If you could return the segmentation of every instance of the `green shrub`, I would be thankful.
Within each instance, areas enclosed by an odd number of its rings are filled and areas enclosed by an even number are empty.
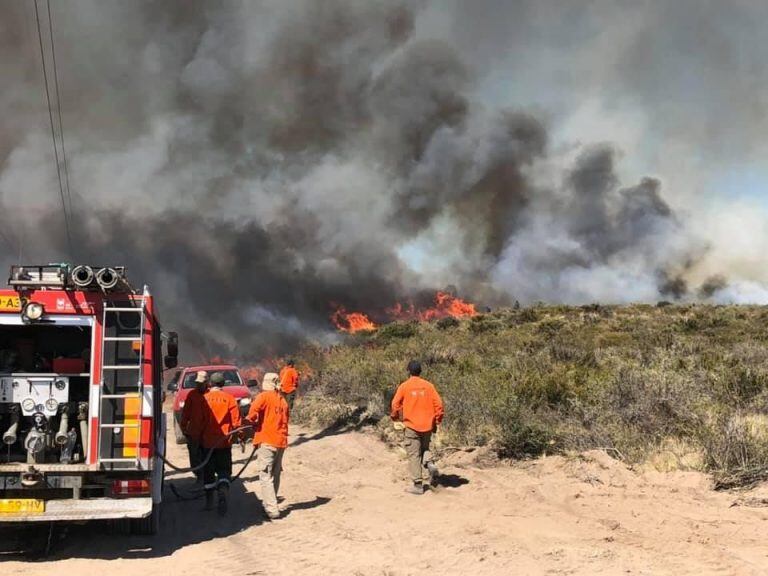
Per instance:
[[[294,409],[291,413],[291,422],[296,423],[324,428],[341,425],[347,423],[355,412],[356,406],[352,404],[345,404],[333,401],[329,398],[308,395],[303,397],[295,403]]]
[[[367,413],[384,416],[396,386],[405,378],[405,365],[410,358],[422,358],[425,377],[436,385],[446,403],[445,440],[455,445],[490,444],[503,455],[516,457],[566,449],[617,448],[629,461],[640,461],[667,442],[678,441],[703,455],[704,467],[726,483],[746,482],[768,468],[768,434],[757,433],[753,418],[768,411],[768,313],[761,307],[663,306],[591,307],[547,307],[501,310],[464,321],[425,323],[400,322],[383,326],[372,335],[355,336],[332,348],[310,347],[301,358],[313,369],[312,392],[331,401],[330,415],[342,410],[339,406],[363,406]],[[750,414],[749,427],[742,422],[740,414]]]
[[[497,442],[499,455],[503,457],[519,458],[539,456],[555,443],[552,432],[539,422],[534,413],[524,407],[515,398],[509,398],[502,411],[496,415],[499,431],[499,436]]]
[[[737,411],[735,412],[724,411],[712,420],[703,433],[705,464],[708,470],[713,472],[717,488],[729,488],[750,485],[768,478],[768,426],[764,417],[757,415],[746,415]]]
[[[380,340],[385,340],[411,338],[418,333],[418,322],[392,322],[394,323],[387,324],[378,329],[376,336]]]
[[[522,310],[514,317],[517,323],[531,323],[535,322],[539,319],[539,315],[534,308],[526,308]]]
[[[487,315],[473,316],[469,324],[470,331],[476,334],[500,329],[503,327],[499,320]]]
[[[566,324],[562,319],[556,318],[546,318],[539,323],[538,328],[539,332],[549,336],[553,336],[563,329]]]
[[[460,325],[460,321],[456,317],[448,316],[437,320],[436,325],[439,329],[444,330],[457,327]]]

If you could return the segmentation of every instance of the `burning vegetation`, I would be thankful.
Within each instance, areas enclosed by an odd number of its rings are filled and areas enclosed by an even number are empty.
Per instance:
[[[378,327],[366,314],[359,312],[347,312],[343,307],[339,307],[331,316],[331,320],[338,330],[345,332],[351,333],[374,330]]]
[[[420,307],[411,301],[406,303],[399,302],[391,307],[385,309],[383,323],[414,320],[421,321],[432,321],[450,317],[458,319],[472,317],[478,314],[475,305],[460,298],[446,291],[439,291],[435,294],[432,306]],[[348,312],[342,307],[337,307],[331,316],[332,323],[340,331],[351,333],[374,330],[379,327],[367,314],[360,312]]]
[[[433,306],[422,310],[418,309],[412,302],[405,305],[398,303],[393,307],[387,310],[388,315],[395,320],[411,320],[430,321],[448,317],[460,318],[471,317],[477,315],[477,311],[475,305],[465,301],[447,292],[442,291],[438,291],[435,296]]]

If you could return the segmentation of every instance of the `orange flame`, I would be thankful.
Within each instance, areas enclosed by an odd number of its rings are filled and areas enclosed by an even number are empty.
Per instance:
[[[467,302],[446,292],[438,291],[435,296],[434,306],[423,310],[418,310],[412,302],[406,305],[399,303],[387,310],[387,314],[394,319],[414,319],[424,321],[428,321],[450,316],[457,318],[476,316],[477,312],[474,304]]]
[[[284,360],[274,355],[268,355],[254,363],[239,367],[242,378],[247,381],[254,380],[261,383],[265,374],[269,372],[279,372],[279,370],[284,364]]]
[[[444,292],[438,292],[435,297],[436,303],[436,307],[427,312],[432,313],[434,318],[449,316],[457,318],[477,316],[477,312],[474,304],[467,302],[448,293]]]
[[[438,291],[434,298],[434,305],[428,308],[420,309],[412,302],[404,304],[399,302],[385,311],[388,321],[401,320],[410,320],[429,321],[447,317],[461,318],[474,316],[478,314],[475,305],[443,291]],[[331,317],[333,324],[341,331],[352,333],[364,330],[372,330],[378,327],[366,314],[359,312],[348,312],[342,307],[338,307]]]
[[[334,324],[339,330],[350,333],[367,330],[373,330],[377,327],[375,323],[370,320],[365,314],[358,312],[353,312],[349,313],[342,307],[340,307],[332,314],[331,319]]]

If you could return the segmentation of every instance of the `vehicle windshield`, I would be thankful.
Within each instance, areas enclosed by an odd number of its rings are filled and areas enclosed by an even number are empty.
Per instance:
[[[216,372],[220,372],[223,374],[225,381],[223,386],[241,386],[242,382],[238,373],[236,370],[220,370],[216,371],[206,371],[209,377]],[[195,381],[197,372],[193,371],[187,373],[184,377],[182,388],[185,389],[190,389],[195,388]]]

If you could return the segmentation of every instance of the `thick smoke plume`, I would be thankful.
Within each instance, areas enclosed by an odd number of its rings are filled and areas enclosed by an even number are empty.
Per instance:
[[[668,199],[661,180],[643,176],[627,183],[621,169],[623,151],[613,142],[553,143],[550,116],[527,106],[494,105],[482,96],[497,58],[461,39],[470,29],[481,46],[498,34],[490,21],[464,14],[459,4],[448,11],[463,25],[461,34],[449,33],[432,3],[400,1],[160,2],[108,2],[81,0],[52,6],[66,143],[72,184],[74,254],[68,253],[60,208],[32,4],[0,4],[0,198],[8,250],[2,261],[67,261],[126,264],[133,280],[148,283],[159,297],[166,325],[181,329],[190,359],[221,354],[252,358],[283,351],[308,338],[328,338],[332,304],[375,313],[400,300],[420,300],[451,284],[464,296],[492,306],[515,301],[620,302],[700,295],[709,298],[729,289],[728,270],[701,265],[713,248]],[[542,17],[528,1],[495,9],[513,21]]]

